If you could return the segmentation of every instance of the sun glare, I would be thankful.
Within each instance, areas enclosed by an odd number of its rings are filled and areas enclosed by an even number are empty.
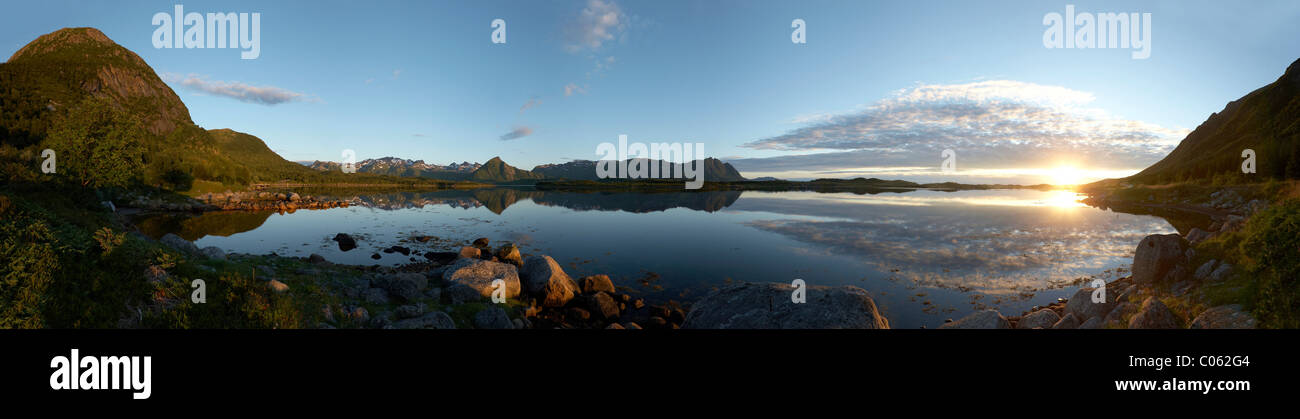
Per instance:
[[[1051,170],[1050,175],[1052,184],[1060,186],[1071,186],[1083,183],[1086,175],[1084,171],[1072,166],[1060,166]]]

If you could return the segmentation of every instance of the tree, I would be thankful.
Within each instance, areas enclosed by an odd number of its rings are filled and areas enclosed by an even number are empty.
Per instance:
[[[57,157],[57,172],[79,183],[85,188],[125,187],[143,171],[143,149],[140,139],[146,135],[140,122],[105,99],[91,97],[82,101],[52,127],[46,140],[46,147],[55,150]]]

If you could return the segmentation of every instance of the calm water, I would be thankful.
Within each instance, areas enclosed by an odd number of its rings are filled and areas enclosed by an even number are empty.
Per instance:
[[[729,281],[784,282],[799,278],[811,285],[855,285],[870,291],[895,328],[937,327],[947,318],[959,318],[977,308],[993,307],[1011,315],[1071,294],[1081,279],[1124,277],[1115,268],[1128,269],[1135,246],[1145,235],[1177,231],[1170,222],[1157,216],[1116,213],[1079,204],[1073,192],[1018,190],[942,192],[922,191],[870,194],[798,192],[578,193],[498,189],[491,190],[396,193],[357,196],[362,206],[291,213],[212,213],[199,216],[151,216],[136,221],[147,234],[177,233],[201,246],[217,246],[229,252],[302,256],[317,253],[338,264],[398,264],[410,262],[407,256],[379,252],[390,245],[403,245],[419,252],[455,250],[476,237],[489,237],[494,245],[512,240],[526,253],[552,255],[573,277],[603,273],[649,299],[690,301]],[[358,238],[358,249],[342,253],[330,238],[341,231]],[[438,237],[424,244],[409,240],[414,234]],[[377,251],[383,259],[370,259]]]

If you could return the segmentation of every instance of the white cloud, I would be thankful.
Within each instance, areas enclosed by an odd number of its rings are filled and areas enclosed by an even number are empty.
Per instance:
[[[229,97],[243,102],[267,105],[275,105],[288,102],[303,101],[316,101],[316,99],[304,94],[272,86],[255,86],[235,81],[229,82],[225,81],[207,80],[200,76],[193,74],[185,76],[169,73],[164,73],[163,78],[166,82],[180,85],[189,89],[212,95]]]
[[[532,134],[534,132],[531,128],[524,126],[520,126],[513,129],[513,130],[501,136],[499,140],[512,140],[524,137]]]
[[[1113,117],[1103,110],[1085,107],[1096,99],[1092,94],[1062,87],[1004,80],[996,80],[952,85],[924,85],[902,90],[857,112],[829,115],[801,116],[795,121],[804,125],[781,135],[757,140],[744,145],[756,149],[832,152],[747,160],[752,169],[827,169],[874,166],[939,166],[941,150],[954,149],[958,156],[958,168],[1005,167],[1009,164],[1036,167],[1063,161],[1092,167],[1113,168],[1143,167],[1161,158],[1188,133],[1186,129],[1171,129],[1150,123]]]
[[[626,27],[627,18],[619,6],[611,1],[595,0],[589,0],[586,7],[580,11],[575,20],[566,26],[567,44],[564,48],[571,52],[577,52],[586,49],[595,50],[600,48],[604,43],[615,39]]]
[[[543,102],[539,99],[535,97],[529,99],[519,110],[520,114],[527,110],[540,105]]]
[[[565,96],[571,96],[574,94],[587,94],[587,86],[579,86],[573,83],[570,83],[563,87]]]

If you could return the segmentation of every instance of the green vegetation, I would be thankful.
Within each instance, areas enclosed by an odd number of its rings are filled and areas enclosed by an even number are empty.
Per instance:
[[[52,129],[43,145],[56,152],[57,173],[67,176],[84,187],[99,188],[124,188],[138,178],[142,170],[143,149],[136,139],[145,136],[138,120],[112,106],[107,100],[89,97],[68,114]]]
[[[1218,235],[1197,245],[1197,264],[1213,259],[1232,261],[1245,270],[1228,282],[1214,286],[1207,292],[1212,304],[1243,303],[1252,310],[1262,327],[1277,328],[1300,328],[1300,262],[1300,199],[1291,198],[1276,204],[1250,218],[1240,230]]]

